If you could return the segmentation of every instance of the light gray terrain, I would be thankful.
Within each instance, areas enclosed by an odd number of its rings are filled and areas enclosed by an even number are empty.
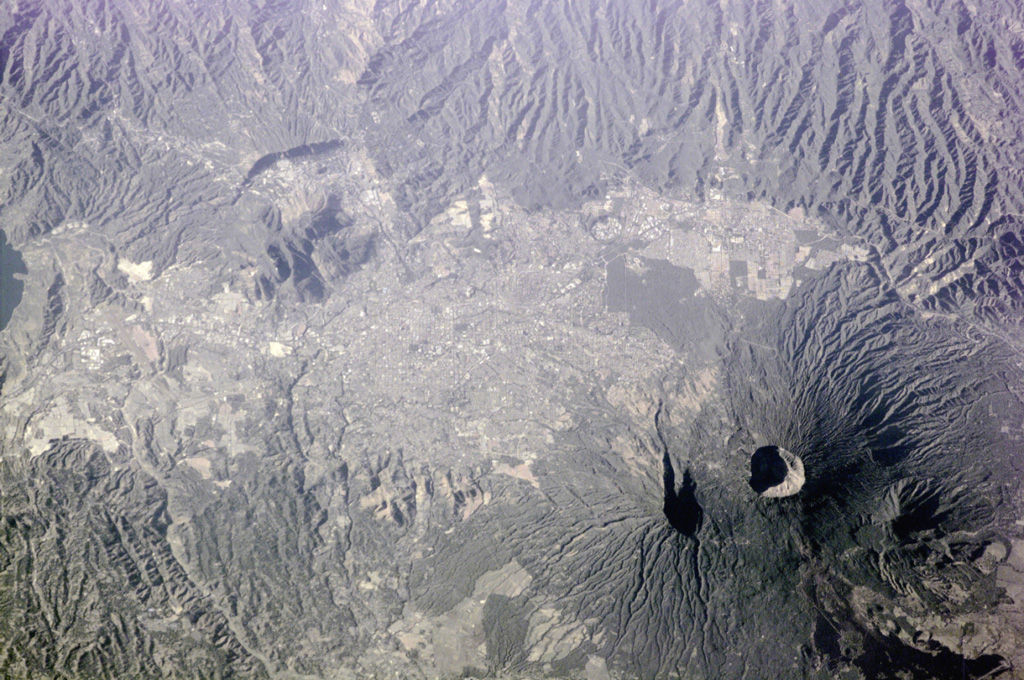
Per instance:
[[[11,0],[0,8],[0,678],[674,678],[718,680],[777,678],[1023,678],[1024,666],[1024,9],[1014,0],[578,0],[350,0]]]

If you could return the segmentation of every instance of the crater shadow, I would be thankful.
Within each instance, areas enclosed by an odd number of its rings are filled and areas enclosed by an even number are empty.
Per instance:
[[[751,457],[751,475],[749,484],[754,491],[761,494],[773,487],[780,485],[786,478],[789,470],[786,462],[782,457],[777,446],[764,446],[757,449]]]

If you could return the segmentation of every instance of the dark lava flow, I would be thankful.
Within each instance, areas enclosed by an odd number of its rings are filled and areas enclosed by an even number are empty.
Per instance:
[[[692,478],[688,469],[684,470],[682,484],[677,488],[675,482],[675,474],[666,443],[661,432],[660,417],[661,412],[660,407],[655,418],[656,428],[663,456],[662,461],[663,466],[664,498],[663,511],[671,526],[682,535],[693,536],[700,530],[703,520],[703,510],[696,497],[696,484]]]
[[[675,486],[674,473],[667,451],[664,456],[664,467],[665,493],[663,511],[673,529],[686,536],[695,536],[700,529],[703,519],[703,511],[696,498],[696,485],[688,470],[684,470],[682,483],[677,490]]]

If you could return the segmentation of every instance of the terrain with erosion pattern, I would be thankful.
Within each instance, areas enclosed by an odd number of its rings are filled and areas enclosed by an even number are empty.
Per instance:
[[[2,678],[627,678],[748,679],[1022,678],[1024,673],[1024,9],[1014,0],[534,0],[9,0],[0,11],[0,670]]]

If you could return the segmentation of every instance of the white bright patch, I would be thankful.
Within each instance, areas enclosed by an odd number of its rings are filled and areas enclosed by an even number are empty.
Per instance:
[[[284,357],[290,355],[293,351],[291,347],[275,341],[271,341],[268,345],[269,354],[275,357]]]
[[[153,265],[153,261],[145,261],[137,264],[124,259],[119,259],[117,266],[118,270],[127,275],[133,282],[146,281],[152,279],[153,275],[152,269]]]

